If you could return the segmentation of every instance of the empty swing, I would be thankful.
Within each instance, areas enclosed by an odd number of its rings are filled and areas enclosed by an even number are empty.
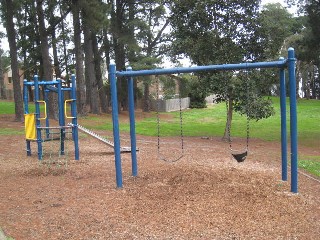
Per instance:
[[[249,121],[250,121],[249,116],[248,109],[249,91],[248,86],[248,82],[246,79],[246,99],[247,97],[246,106],[246,145],[244,150],[240,152],[239,151],[235,151],[232,146],[231,131],[231,121],[230,121],[228,112],[230,107],[232,108],[231,104],[233,104],[229,97],[228,96],[226,100],[227,120],[227,130],[229,147],[231,154],[236,161],[239,162],[243,162],[246,158],[248,156],[249,142],[249,132],[250,128]],[[246,71],[246,77],[248,80],[248,71]],[[227,94],[226,94],[227,96],[229,95]]]
[[[180,136],[181,146],[180,150],[181,150],[178,156],[172,159],[169,159],[162,155],[161,151],[160,150],[160,113],[159,115],[160,103],[161,99],[159,97],[159,79],[156,75],[156,100],[157,104],[156,108],[157,122],[157,148],[158,158],[166,162],[172,162],[170,163],[176,162],[181,159],[184,155],[184,147],[183,130],[182,123],[183,125],[182,114],[182,107],[180,90],[179,88],[179,114],[180,122],[179,120],[180,128]]]
[[[236,161],[239,162],[243,162],[246,158],[248,154],[249,140],[249,119],[247,116],[246,131],[246,146],[244,150],[245,151],[239,152],[234,150],[232,146],[231,131],[231,124],[228,124],[227,129],[228,133],[228,137],[229,147],[231,154]],[[227,109],[228,111],[228,107],[227,105]],[[227,121],[229,122],[228,119]]]

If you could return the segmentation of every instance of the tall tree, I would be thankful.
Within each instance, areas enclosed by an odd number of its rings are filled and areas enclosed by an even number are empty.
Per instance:
[[[7,99],[6,88],[4,82],[3,74],[4,72],[4,68],[2,59],[3,51],[0,47],[0,99]],[[0,38],[2,38],[1,35],[0,33]]]
[[[14,93],[15,109],[15,120],[18,121],[23,121],[24,116],[23,113],[23,105],[21,88],[19,72],[19,67],[17,53],[16,33],[15,29],[14,20],[14,15],[15,9],[12,0],[2,0],[1,2],[2,4],[5,8],[5,23],[10,50],[11,65],[13,84]]]
[[[319,71],[320,67],[320,29],[319,25],[320,17],[320,5],[319,0],[287,0],[287,4],[296,6],[298,9],[298,13],[305,16],[306,23],[304,23],[304,27],[302,33],[299,37],[291,36],[288,41],[294,43],[298,60],[304,61],[302,65],[308,66],[315,65],[312,67],[305,67],[303,68],[311,70],[301,75],[308,76],[308,79],[304,80],[304,82],[307,82],[309,86],[311,94],[310,98],[315,98],[320,99],[320,75]]]
[[[126,56],[125,45],[127,33],[125,26],[127,13],[128,13],[127,8],[127,0],[118,0],[114,1],[111,1],[112,6],[111,19],[111,30],[113,42],[113,46],[115,59],[115,63],[118,71],[125,70],[126,60]],[[119,110],[123,109],[127,109],[127,90],[126,79],[120,77],[118,80],[117,86],[119,106]]]
[[[84,25],[84,40],[85,62],[85,67],[86,65],[85,74],[86,78],[87,94],[87,100],[89,100],[90,110],[91,113],[96,114],[100,114],[100,106],[99,102],[97,84],[95,70],[93,49],[92,32],[91,32],[89,24],[85,22]]]
[[[172,1],[171,13],[172,11],[172,26],[175,39],[173,46],[173,55],[183,54],[188,56],[192,61],[198,65],[218,64],[247,61],[256,59],[254,43],[258,41],[255,35],[256,22],[260,1],[252,0],[239,1],[233,0],[222,1],[202,0],[192,0],[180,1]],[[254,84],[254,80],[243,76],[249,76],[240,72],[219,72],[221,73],[203,74],[199,75],[200,79],[198,89],[202,86],[206,86],[205,93],[214,93],[218,95],[222,101],[229,101],[228,115],[227,119],[231,120],[233,109],[243,114],[247,114],[249,118],[260,119],[272,115],[270,102],[263,101],[261,94],[251,94],[259,104],[255,107],[256,111],[263,107],[263,114],[257,115],[260,111],[254,112],[248,112],[248,103],[254,99],[248,97],[247,90],[247,86]],[[227,130],[232,121],[226,121],[226,125],[224,138],[229,138]],[[252,86],[251,91],[258,88]]]
[[[283,7],[280,3],[270,4],[264,5],[262,11],[258,16],[258,20],[259,28],[257,28],[256,34],[259,38],[259,42],[261,55],[259,56],[259,60],[272,60],[280,58],[280,51],[283,45],[286,38],[293,34],[294,34],[301,30],[296,28],[296,18],[294,18],[292,14],[289,13],[287,9]]]
[[[55,25],[56,18],[54,14],[55,6],[55,4],[52,0],[49,4],[48,8],[49,12],[49,23],[51,27],[50,28],[50,33],[52,41],[52,45],[53,61],[54,71],[56,78],[61,78],[61,74],[62,74],[60,67],[58,52],[58,42],[56,30],[56,27],[52,27]]]
[[[135,2],[131,1],[129,5],[129,32],[132,36],[132,41],[128,43],[128,47],[129,51],[128,55],[128,59],[131,65],[136,69],[148,69],[154,68],[161,63],[163,58],[169,51],[169,45],[172,41],[170,31],[169,33],[170,23],[170,14],[166,5],[166,1],[160,0],[149,0],[151,1]],[[153,80],[149,77],[142,78],[143,84],[143,111],[150,111],[150,94],[149,87]],[[134,31],[136,29],[136,34]]]
[[[42,62],[41,56],[39,32],[38,22],[37,18],[35,2],[30,0],[25,0],[22,4],[19,9],[16,13],[17,17],[16,25],[19,38],[17,44],[18,42],[19,56],[23,64],[22,67],[24,74],[25,79],[33,79],[33,74],[40,74],[38,67],[39,67]],[[30,95],[30,99],[34,99],[32,97],[33,95],[30,86],[29,91]]]
[[[308,15],[308,22],[311,29],[311,34],[307,35],[305,39],[305,42],[307,42],[308,49],[310,50],[311,56],[311,60],[315,66],[315,67],[310,73],[311,79],[313,83],[311,88],[313,97],[314,98],[320,99],[320,43],[320,28],[319,24],[320,20],[320,4],[319,0],[311,0],[307,2],[306,7],[306,11]]]
[[[49,45],[47,29],[45,23],[45,18],[44,9],[43,11],[44,0],[37,0],[36,3],[37,14],[39,26],[40,47],[41,51],[42,63],[42,74],[41,74],[44,80],[48,81],[52,80],[53,76],[53,74],[52,61],[50,57],[49,50],[50,46]],[[57,119],[57,113],[58,109],[56,104],[54,104],[57,100],[57,96],[52,93],[50,93],[48,97],[49,98],[48,105],[48,117],[50,118]]]
[[[290,46],[294,47],[296,51],[297,61],[297,93],[300,93],[298,87],[302,83],[302,90],[304,93],[303,97],[310,98],[320,98],[320,79],[319,75],[320,63],[320,29],[319,25],[320,17],[320,5],[318,0],[290,0],[289,3],[297,6],[299,10],[298,13],[303,15],[297,18],[302,25],[301,30],[298,34],[290,35],[286,40],[284,49]]]
[[[93,1],[87,2],[83,5],[82,10],[84,29],[85,52],[86,74],[87,96],[87,100],[90,105],[91,112],[99,114],[101,110],[106,113],[107,109],[107,104],[105,88],[103,86],[101,67],[102,62],[101,61],[98,38],[101,39],[100,35],[103,36],[103,30],[108,23],[107,15],[109,12],[106,4],[99,0],[95,0]],[[96,14],[92,14],[93,11]]]
[[[78,111],[79,115],[85,115],[87,114],[86,103],[86,91],[84,75],[83,56],[83,52],[81,40],[81,23],[80,18],[81,0],[73,0],[72,3],[72,12],[73,18],[74,36],[75,54],[77,85],[77,96],[78,102],[77,100]]]
[[[285,51],[283,55],[282,51],[286,45],[286,42],[289,36],[299,34],[303,26],[301,23],[301,19],[295,17],[285,8],[279,3],[275,3],[273,4],[268,4],[263,6],[262,10],[259,14],[257,20],[257,26],[255,33],[257,37],[258,43],[256,46],[256,52],[255,52],[257,60],[262,61],[271,61],[279,59],[280,56],[284,56],[287,54],[287,47],[285,47]],[[274,74],[274,69],[262,69],[260,72],[259,82],[259,86],[262,92],[266,95],[271,95],[271,86],[279,86],[279,79],[277,74]]]
[[[107,113],[108,111],[108,105],[107,94],[106,89],[103,83],[103,79],[101,67],[102,63],[101,52],[100,54],[98,43],[96,34],[93,31],[92,36],[93,51],[94,57],[94,62],[96,78],[99,96],[101,110],[103,113]]]

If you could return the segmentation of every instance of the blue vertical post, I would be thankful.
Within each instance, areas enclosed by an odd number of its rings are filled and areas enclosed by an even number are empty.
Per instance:
[[[62,81],[59,79],[57,79],[57,87],[58,103],[58,110],[59,122],[59,126],[63,126],[65,125],[64,122],[64,113],[63,109],[62,92]]]
[[[115,64],[110,64],[109,68],[109,72],[111,89],[112,110],[113,131],[114,143],[115,162],[116,174],[116,179],[117,187],[120,188],[122,187],[122,169],[121,165],[120,146],[120,138],[119,129],[118,108],[117,86],[116,80],[117,82],[116,73],[116,68]]]
[[[283,181],[287,181],[287,137],[286,116],[286,87],[285,72],[284,68],[280,68],[280,99],[281,119],[281,149],[282,169],[282,179]],[[284,58],[280,58],[281,61]]]
[[[130,128],[131,150],[132,170],[132,174],[133,176],[137,176],[137,165],[136,146],[136,142],[135,123],[135,118],[134,99],[133,78],[131,77],[129,77],[127,78],[128,82],[128,98],[129,108]],[[132,71],[132,68],[128,66],[127,71]]]
[[[42,141],[40,125],[40,113],[39,98],[39,90],[38,77],[36,74],[34,77],[34,98],[35,106],[36,124],[37,139],[38,151],[38,159],[41,160],[42,160]]]
[[[61,79],[57,79],[57,84],[58,110],[59,121],[59,125],[61,128],[59,129],[60,133],[60,154],[63,155],[65,154],[65,147],[64,143],[65,137],[65,129],[62,127],[65,126],[63,106],[64,105],[63,102],[62,93],[63,95],[62,88],[62,83]]]
[[[63,80],[59,79],[61,82],[61,106],[59,106],[59,112],[61,112],[61,117],[62,121],[61,122],[61,126],[65,126],[66,125],[64,113],[64,100],[65,102],[64,92],[62,88],[62,81]],[[65,127],[64,129],[63,127],[62,136],[64,141],[65,141],[66,131]],[[63,151],[65,150],[64,148]]]
[[[45,88],[44,93],[44,101],[46,102],[46,106],[49,106],[49,103],[48,105],[49,101],[48,94],[50,90],[46,89],[46,85],[43,85],[44,90]],[[46,138],[49,139],[50,137],[50,132],[49,128],[47,128],[46,131]],[[50,126],[49,119],[48,117],[45,119],[46,125],[46,127],[48,127]],[[47,116],[49,116],[48,111],[49,113],[49,109],[47,107],[46,109],[46,113],[45,113]]]
[[[290,125],[291,147],[291,192],[296,193],[298,193],[298,170],[297,141],[297,113],[296,92],[296,88],[295,65],[295,56],[294,49],[289,47],[288,52],[288,67],[289,75],[290,97]]]
[[[23,85],[24,83],[23,88],[23,92],[24,108],[24,113],[27,114],[29,113],[28,102],[29,100],[28,95],[28,91],[27,80],[25,79],[24,78]]]
[[[73,126],[72,131],[73,138],[75,151],[75,160],[79,160],[79,150],[78,133],[77,114],[76,95],[76,78],[74,74],[72,74],[71,78],[72,82],[71,93],[70,91],[72,101],[71,104],[72,123]]]
[[[28,102],[29,100],[28,95],[28,91],[27,80],[25,79],[24,78],[23,85],[24,83],[23,88],[23,92],[24,108],[24,113],[27,114],[29,113]],[[26,140],[27,156],[31,156],[31,145],[29,140]]]

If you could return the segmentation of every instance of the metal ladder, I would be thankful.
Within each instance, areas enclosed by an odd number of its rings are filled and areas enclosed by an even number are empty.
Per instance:
[[[114,148],[114,142],[111,141],[92,131],[78,124],[78,126],[77,124],[78,129],[87,134],[97,139],[111,147]],[[123,152],[131,152],[131,147],[120,147],[120,151]],[[73,126],[72,122],[67,124]]]

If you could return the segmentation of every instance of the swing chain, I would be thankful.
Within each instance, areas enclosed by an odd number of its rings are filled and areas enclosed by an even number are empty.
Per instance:
[[[180,89],[180,85],[179,88],[179,110],[180,124],[180,128],[181,148],[181,154],[178,158],[171,160],[169,160],[162,156],[160,152],[160,115],[159,111],[160,107],[159,90],[159,85],[160,87],[159,81],[159,77],[156,76],[156,95],[157,107],[156,111],[157,119],[157,147],[158,155],[159,159],[160,159],[167,162],[175,162],[182,158],[184,154],[184,145],[183,132],[183,128],[182,123],[183,125],[182,110],[182,103]]]
[[[232,147],[231,130],[231,124],[229,116],[229,108],[231,104],[233,104],[231,100],[230,102],[230,96],[228,96],[228,91],[226,88],[226,101],[227,119],[227,130],[229,146],[232,156],[239,162],[240,162],[244,161],[247,155],[249,146],[249,134],[250,130],[249,121],[250,123],[249,114],[249,103],[250,101],[249,96],[250,92],[249,90],[248,75],[248,71],[246,68],[246,94],[247,98],[246,107],[246,145],[245,152],[239,154],[235,154],[231,152],[235,152],[234,151]]]
[[[249,87],[250,87],[249,83],[248,78],[249,80],[249,72],[247,67],[246,70],[246,92],[247,96],[246,101],[247,99],[246,106],[246,118],[247,116],[246,123],[246,151],[248,151],[249,145],[249,126],[250,128],[249,123],[250,123],[249,112],[251,108],[251,104],[250,104],[252,99],[250,97],[251,90],[250,92]],[[247,66],[247,61],[246,63],[246,68]]]
[[[179,86],[179,109],[180,125],[180,131],[181,145],[182,155],[184,152],[184,141],[183,128],[183,124],[182,109],[182,105],[181,88],[181,79],[178,80]]]
[[[159,91],[159,79],[157,75],[156,77],[156,100],[157,104],[156,108],[157,122],[157,142],[158,156],[160,153],[160,119],[159,110],[160,106]]]

